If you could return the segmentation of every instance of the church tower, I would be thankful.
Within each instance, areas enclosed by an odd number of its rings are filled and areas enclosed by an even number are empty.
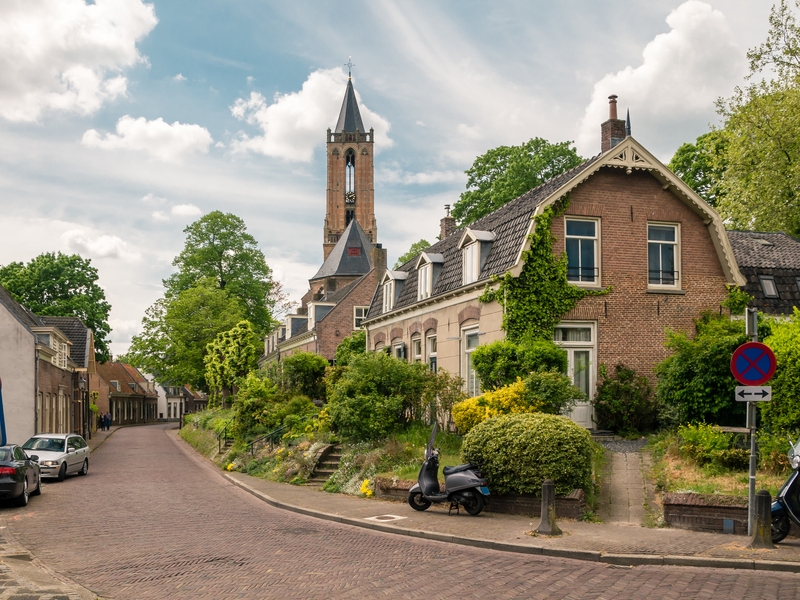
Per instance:
[[[368,132],[364,128],[351,79],[348,78],[344,99],[334,131],[327,129],[327,206],[323,239],[324,259],[327,259],[340,237],[351,221],[355,219],[364,231],[373,245],[377,242],[377,227],[374,212],[374,189],[373,166],[374,132],[371,127]]]

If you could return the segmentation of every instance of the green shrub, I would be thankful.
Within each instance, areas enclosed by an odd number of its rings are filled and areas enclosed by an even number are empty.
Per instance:
[[[637,377],[635,370],[626,367],[622,364],[617,364],[610,376],[605,365],[599,367],[600,381],[593,403],[595,411],[595,420],[599,428],[608,429],[625,434],[650,430],[655,423],[657,408],[652,388],[646,377]]]
[[[772,335],[764,341],[773,351],[777,361],[777,367],[774,376],[769,382],[773,391],[773,401],[768,403],[760,403],[762,422],[773,431],[793,429],[800,425],[800,310],[795,307],[793,315],[788,321],[776,323],[772,328]]]
[[[352,397],[345,396],[329,404],[327,408],[334,426],[339,433],[344,439],[364,441],[384,438],[396,428],[402,414],[403,398],[397,395],[385,396],[375,391],[363,394],[357,394]]]
[[[788,456],[789,446],[789,438],[791,434],[785,431],[770,432],[761,429],[757,434],[759,457],[759,468],[769,473],[780,474],[789,470],[790,464]],[[797,429],[791,437],[796,444],[797,441]]]
[[[584,400],[585,396],[578,388],[574,386],[569,376],[565,375],[563,371],[551,370],[541,370],[533,372],[525,378],[525,388],[526,398],[529,405],[539,405],[538,410],[547,414],[560,415],[565,414],[573,408],[576,402]]]
[[[518,344],[505,339],[477,347],[471,357],[472,364],[481,382],[483,389],[488,390],[496,389],[513,383],[519,378],[526,378],[531,372],[545,370],[567,371],[567,354],[551,340],[527,339]]]
[[[693,424],[682,425],[677,429],[680,442],[679,448],[682,455],[700,465],[710,463],[715,452],[729,449],[732,438],[732,434],[725,433],[717,427],[701,422]]]
[[[711,462],[716,465],[725,469],[739,471],[747,470],[749,466],[750,454],[749,450],[742,448],[729,448],[727,449],[711,451]]]
[[[362,355],[366,353],[366,332],[362,330],[358,330],[343,338],[337,347],[335,354],[334,363],[337,366],[347,366],[352,357],[356,355]]]
[[[666,346],[675,353],[655,367],[658,378],[656,392],[657,402],[665,407],[664,414],[677,412],[679,422],[688,422],[704,420],[724,425],[741,425],[745,420],[745,403],[735,401],[734,394],[737,383],[730,373],[730,361],[735,348],[748,341],[743,320],[731,321],[727,318],[706,313],[696,321],[697,335],[692,339],[685,333],[668,332]],[[772,320],[759,315],[759,336],[767,336],[771,333]]]
[[[477,425],[465,437],[462,449],[462,460],[479,464],[492,492],[496,494],[531,493],[540,494],[544,479],[553,479],[557,495],[566,495],[576,488],[591,491],[592,444],[589,432],[566,417],[539,413],[521,413],[491,418]]]
[[[284,358],[281,362],[281,366],[285,385],[290,389],[308,397],[316,399],[323,398],[325,393],[324,384],[325,371],[328,366],[328,361],[318,354],[311,352],[300,352]]]

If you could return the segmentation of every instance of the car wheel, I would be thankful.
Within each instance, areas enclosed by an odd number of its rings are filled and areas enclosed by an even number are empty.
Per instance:
[[[37,485],[35,490],[30,493],[31,496],[36,496],[41,495],[42,491],[42,484],[41,477],[39,474],[37,477]]]
[[[63,482],[66,476],[67,467],[65,461],[61,466],[58,473],[57,480],[57,481],[62,482]]]
[[[23,490],[22,494],[18,497],[14,499],[14,504],[19,507],[23,507],[27,506],[29,497],[27,480],[23,480]]]
[[[84,476],[88,474],[89,464],[88,459],[85,459],[82,468],[79,472],[79,476]]]

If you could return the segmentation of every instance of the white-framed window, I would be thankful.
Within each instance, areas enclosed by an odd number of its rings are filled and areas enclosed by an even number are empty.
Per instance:
[[[406,359],[405,345],[402,341],[393,345],[393,356],[398,359]]]
[[[394,280],[389,280],[384,283],[383,288],[383,313],[386,313],[392,310],[394,302]]]
[[[480,242],[474,242],[464,247],[463,252],[463,281],[464,285],[477,281],[479,276],[480,264]]]
[[[362,321],[366,318],[369,308],[364,306],[355,306],[354,309],[354,328],[357,329],[361,327]]]
[[[418,300],[423,300],[429,298],[431,294],[432,278],[432,264],[428,263],[419,267],[418,272]]]
[[[567,280],[577,285],[599,285],[600,281],[599,241],[600,235],[600,219],[565,218],[565,244],[568,262],[567,271]]]
[[[462,330],[462,341],[465,389],[468,397],[480,396],[480,383],[477,374],[474,369],[471,356],[475,349],[479,344],[479,335],[478,327]]]
[[[659,223],[648,223],[648,284],[652,287],[660,287],[677,288],[680,284],[680,275],[678,266],[680,265],[680,229],[677,224]]]
[[[375,345],[375,352],[380,352],[384,350],[385,346],[383,343],[379,343]]]
[[[422,337],[415,337],[411,339],[411,358],[413,362],[422,362]]]
[[[434,334],[434,336],[428,336],[426,342],[426,346],[428,363],[432,372],[435,373],[437,372],[437,338]]]
[[[575,422],[587,428],[593,428],[593,411],[591,400],[594,395],[596,380],[595,366],[596,346],[596,326],[594,322],[582,322],[562,322],[554,328],[554,341],[568,353],[568,374],[574,385],[587,396],[584,400],[577,403],[569,416]]]
[[[767,298],[780,298],[775,281],[773,276],[759,276],[760,283],[764,297]]]

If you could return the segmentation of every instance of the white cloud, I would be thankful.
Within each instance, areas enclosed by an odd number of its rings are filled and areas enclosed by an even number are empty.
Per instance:
[[[69,252],[76,253],[94,258],[118,258],[130,262],[138,261],[142,256],[139,252],[129,247],[128,243],[115,235],[104,235],[94,236],[83,230],[73,229],[63,233],[61,237],[63,247]]]
[[[133,336],[139,333],[141,326],[141,322],[133,320],[125,320],[110,318],[109,320],[109,324],[112,330],[111,335],[115,348],[119,347],[122,344],[129,344]]]
[[[620,119],[625,117],[625,106],[630,104],[633,134],[636,138],[637,124],[656,123],[660,131],[669,131],[688,121],[703,119],[707,121],[708,109],[718,97],[728,94],[741,79],[746,70],[744,54],[737,44],[729,24],[723,13],[698,0],[688,0],[670,13],[666,20],[671,29],[668,33],[659,34],[644,48],[642,64],[635,68],[629,66],[615,74],[608,74],[595,84],[591,100],[581,121],[577,141],[579,151],[587,156],[599,152],[599,125],[608,118],[608,96],[615,94],[619,95]]]
[[[203,214],[201,209],[191,204],[182,204],[173,206],[170,212],[172,216],[192,217],[199,216]]]
[[[162,211],[156,211],[152,213],[152,218],[157,221],[169,221],[169,215]]]
[[[181,81],[185,81],[188,79],[180,73],[171,78],[174,80],[179,82]]]
[[[264,135],[251,138],[244,133],[232,145],[235,151],[254,151],[265,155],[306,162],[312,160],[314,148],[324,143],[324,130],[335,127],[335,121],[341,106],[348,77],[341,68],[314,71],[303,84],[301,91],[287,94],[276,94],[271,105],[259,92],[251,92],[250,98],[239,98],[230,108],[233,115],[238,119],[261,128]],[[356,91],[360,111],[365,128],[375,128],[375,152],[392,146],[393,142],[388,136],[391,125],[388,120],[367,108]]]
[[[377,174],[376,179],[383,184],[399,183],[406,184],[419,184],[423,185],[441,183],[449,183],[466,181],[466,176],[464,172],[455,170],[411,173],[400,170],[390,169],[381,169]]]
[[[142,117],[135,119],[125,114],[116,124],[117,135],[107,133],[104,138],[94,129],[87,130],[82,137],[82,144],[88,147],[107,149],[125,149],[146,151],[155,157],[170,162],[178,162],[187,155],[197,152],[207,153],[209,146],[213,141],[207,129],[196,124],[182,124],[177,121],[170,125],[161,118],[149,121]]]
[[[93,5],[81,0],[22,0],[0,2],[0,116],[12,121],[37,122],[44,112],[51,110],[73,112],[86,115],[96,112],[105,102],[126,94],[128,80],[118,73],[123,69],[148,60],[136,49],[136,43],[150,32],[158,22],[152,4],[145,4],[140,0],[98,0]]]
[[[163,204],[167,202],[167,199],[156,196],[151,192],[141,198],[141,201],[146,204],[155,206]]]
[[[247,82],[248,84],[252,84],[255,79],[253,76],[248,76],[247,78]]]

